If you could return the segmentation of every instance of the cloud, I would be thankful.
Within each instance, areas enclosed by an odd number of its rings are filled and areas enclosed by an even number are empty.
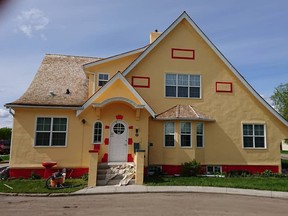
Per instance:
[[[20,15],[17,16],[18,29],[16,30],[25,34],[27,37],[32,38],[36,33],[40,33],[40,37],[44,40],[48,40],[47,39],[43,33],[49,23],[49,19],[46,17],[42,11],[36,8],[32,8],[32,9],[26,11],[22,11]]]
[[[4,109],[0,109],[0,128],[7,127],[12,128],[13,117],[12,116],[8,111]]]
[[[0,109],[0,118],[5,118],[9,116],[10,115],[8,111],[3,109]]]

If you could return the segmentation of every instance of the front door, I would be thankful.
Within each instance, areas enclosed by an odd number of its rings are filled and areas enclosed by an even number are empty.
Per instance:
[[[116,122],[112,123],[110,130],[110,135],[109,154],[109,162],[127,162],[127,125],[122,121],[114,121]]]

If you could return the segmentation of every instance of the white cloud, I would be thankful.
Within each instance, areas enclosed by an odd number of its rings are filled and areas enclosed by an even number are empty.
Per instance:
[[[4,109],[0,109],[0,128],[7,127],[12,128],[13,117],[12,116],[8,111]]]
[[[0,118],[5,118],[9,116],[10,115],[8,111],[3,109],[0,109]]]
[[[30,38],[34,36],[37,32],[40,33],[40,37],[45,40],[47,40],[47,39],[43,33],[42,31],[44,31],[46,27],[49,23],[49,20],[40,9],[33,8],[27,11],[22,11],[20,15],[17,16],[18,30],[23,33]]]

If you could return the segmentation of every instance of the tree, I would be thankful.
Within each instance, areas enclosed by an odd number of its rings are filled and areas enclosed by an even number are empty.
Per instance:
[[[4,127],[6,128],[0,128],[0,141],[1,139],[8,140],[10,141],[11,139],[12,129],[10,128]]]
[[[274,93],[271,97],[270,97],[273,102],[273,105],[280,114],[287,120],[288,120],[288,83],[284,84],[281,84],[277,87],[275,88]]]

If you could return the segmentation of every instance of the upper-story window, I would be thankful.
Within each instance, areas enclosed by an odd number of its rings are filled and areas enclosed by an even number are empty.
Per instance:
[[[243,147],[246,148],[266,148],[266,138],[265,125],[263,124],[243,124]]]
[[[201,76],[199,75],[179,74],[176,74],[168,73],[170,74],[166,74],[165,85],[165,96],[167,97],[188,98],[201,98]]]
[[[35,146],[66,146],[67,126],[67,122],[68,122],[67,118],[45,117],[37,117],[37,122],[35,136]]]
[[[103,86],[108,82],[109,78],[109,74],[99,73],[98,76],[98,86],[101,87]]]

